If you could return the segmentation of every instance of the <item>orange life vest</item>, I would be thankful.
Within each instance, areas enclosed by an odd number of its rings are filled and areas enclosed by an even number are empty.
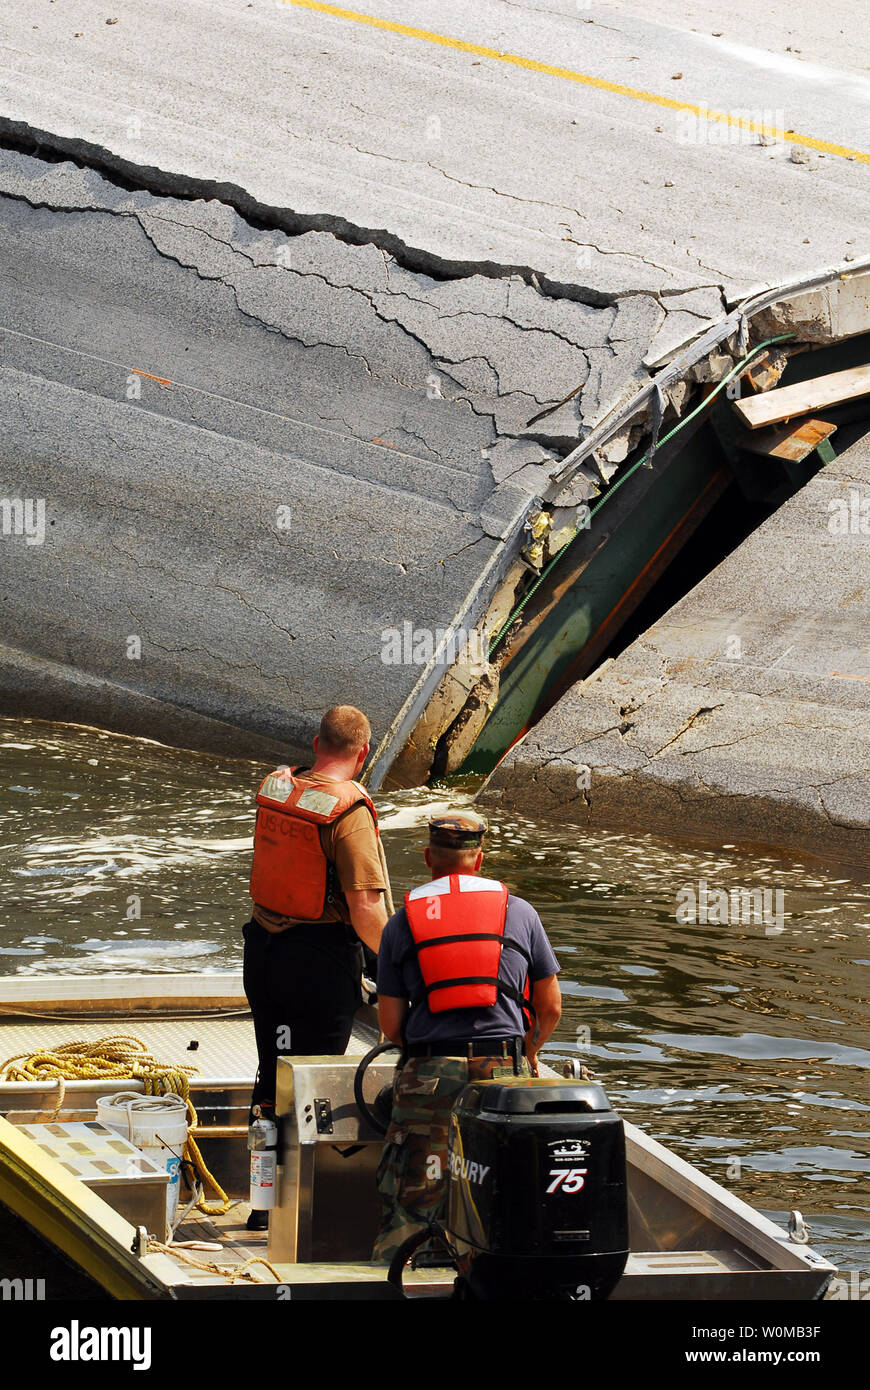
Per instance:
[[[377,815],[373,802],[363,787],[352,781],[319,782],[296,775],[297,769],[279,768],[264,779],[256,795],[257,813],[254,837],[254,853],[249,893],[256,904],[273,912],[306,921],[320,921],[335,884],[334,867],[327,858],[322,847],[319,828],[333,823],[357,805],[364,804],[372,815],[377,836]]]
[[[507,887],[499,882],[467,874],[452,874],[411,890],[405,897],[405,908],[429,1009],[434,1013],[455,1009],[493,1007],[500,992],[516,1002],[527,1015],[531,1008],[527,994],[522,994],[498,976],[502,952],[505,947],[519,951],[531,965],[525,948],[504,937],[508,895]]]

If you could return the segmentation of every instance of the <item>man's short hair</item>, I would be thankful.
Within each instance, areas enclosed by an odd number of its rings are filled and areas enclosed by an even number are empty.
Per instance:
[[[436,844],[429,844],[429,859],[431,866],[443,874],[458,873],[472,869],[481,850],[480,845],[463,848],[449,848]]]
[[[366,744],[370,742],[371,730],[369,721],[363,712],[350,705],[340,705],[330,709],[323,715],[319,730],[319,743],[328,751],[338,754],[348,754],[357,752]]]

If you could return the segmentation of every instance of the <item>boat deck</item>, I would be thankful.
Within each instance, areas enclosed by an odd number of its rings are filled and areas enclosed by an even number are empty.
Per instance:
[[[63,1044],[74,1042],[92,1043],[114,1037],[134,1037],[142,1042],[155,1059],[171,1067],[186,1066],[196,1069],[191,1073],[192,1083],[218,1080],[251,1086],[257,1069],[257,1056],[252,1019],[249,1011],[239,1010],[223,1015],[207,1015],[167,1018],[106,1019],[81,1022],[74,1019],[60,1021],[31,1017],[0,1018],[0,1065],[15,1056],[53,1050]],[[374,1035],[363,1026],[356,1025],[345,1055],[361,1056],[372,1046]]]
[[[176,1229],[173,1245],[181,1248],[179,1255],[191,1277],[205,1283],[214,1277],[213,1273],[198,1270],[187,1262],[187,1258],[203,1263],[213,1262],[225,1268],[237,1268],[251,1259],[267,1259],[268,1231],[249,1231],[245,1225],[250,1207],[246,1201],[240,1200],[234,1203],[228,1212],[210,1217],[195,1209]],[[275,1282],[274,1277],[264,1265],[258,1265],[251,1271],[258,1282]],[[220,1246],[213,1250],[184,1248],[187,1242]]]
[[[20,1127],[56,1118],[61,1122],[92,1121],[100,1096],[144,1086],[125,1077],[67,1080],[61,1105],[54,1079],[0,1082],[0,1173],[22,1228],[58,1232],[72,1249],[95,1224],[111,1235],[110,1247],[86,1247],[105,1286],[124,1297],[154,1296],[155,1287],[173,1288],[173,1296],[197,1298],[378,1298],[395,1296],[385,1285],[386,1267],[369,1264],[370,1238],[365,1219],[382,1142],[360,1117],[352,1095],[353,1066],[334,1058],[290,1058],[293,1080],[290,1118],[286,1122],[284,1162],[287,1187],[274,1213],[271,1235],[248,1230],[248,1111],[257,1058],[252,1020],[238,982],[219,977],[170,977],[88,980],[89,996],[82,999],[67,981],[0,981],[0,1061],[119,1036],[136,1037],[161,1064],[192,1067],[191,1088],[200,1123],[197,1136],[205,1163],[234,1200],[227,1214],[210,1217],[194,1209],[176,1230],[174,1252],[161,1245],[132,1262],[130,1240],[140,1221],[115,1209],[45,1156]],[[835,1270],[832,1265],[633,1125],[625,1124],[632,1253],[614,1299],[814,1298],[822,1293]],[[451,1272],[408,1269],[404,1284],[411,1297],[449,1296]],[[370,1050],[377,1037],[374,1009],[362,1008],[346,1053],[349,1061]],[[390,1079],[395,1058],[376,1060],[368,1076],[369,1093]],[[325,1107],[323,1127],[309,1129],[314,1103]],[[50,1168],[55,1186],[43,1202],[41,1175]],[[245,1274],[231,1282],[232,1270],[256,1260]]]
[[[134,1037],[141,1041],[155,1059],[172,1067],[185,1066],[195,1068],[191,1079],[230,1078],[251,1083],[256,1072],[257,1058],[251,1014],[241,1013],[223,1017],[195,1017],[183,1019],[123,1020],[106,1019],[94,1022],[28,1020],[0,1021],[0,1063],[16,1055],[53,1050],[64,1043],[79,1042],[91,1043],[114,1037]]]
[[[665,1275],[683,1297],[697,1296],[699,1285],[706,1288],[710,1297],[720,1297],[735,1280],[748,1280],[757,1267],[736,1250],[723,1248],[718,1250],[631,1252],[622,1281],[611,1297],[618,1301],[657,1296]],[[224,1276],[251,1260],[267,1260],[268,1232],[249,1232],[245,1224],[249,1208],[247,1202],[239,1201],[227,1213],[209,1218],[195,1211],[176,1230],[173,1252],[183,1266],[184,1276],[193,1286],[188,1296],[195,1296],[196,1285],[205,1288],[213,1283],[217,1265]],[[386,1267],[361,1264],[270,1265],[261,1263],[250,1266],[250,1276],[240,1278],[234,1286],[241,1289],[252,1283],[276,1285],[286,1280],[287,1288],[355,1278],[362,1282],[385,1279]],[[452,1270],[406,1268],[403,1281],[407,1297],[443,1296],[449,1293],[453,1279]],[[187,1242],[220,1247],[212,1249],[187,1249]],[[199,1269],[193,1262],[211,1265],[212,1269]]]

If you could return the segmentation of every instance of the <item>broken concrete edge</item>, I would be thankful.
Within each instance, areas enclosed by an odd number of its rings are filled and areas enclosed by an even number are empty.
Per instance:
[[[498,279],[518,277],[550,298],[567,299],[601,309],[616,304],[625,296],[618,291],[604,292],[578,283],[552,280],[529,265],[509,265],[491,261],[449,260],[410,244],[384,228],[361,227],[331,213],[297,214],[294,209],[261,203],[239,184],[207,179],[134,162],[108,148],[79,138],[43,130],[0,114],[0,146],[44,160],[55,155],[76,162],[131,191],[143,191],[184,200],[217,200],[232,208],[249,223],[262,229],[279,230],[292,237],[314,231],[325,232],[353,246],[373,245],[392,256],[402,267],[439,279],[462,278],[477,275]],[[664,297],[686,295],[686,287],[660,292]]]
[[[471,631],[453,666],[447,668],[407,739],[381,782],[381,786],[392,789],[416,786],[451,775],[459,770],[498,699],[501,665],[511,646],[510,636],[502,645],[494,661],[488,660],[491,633],[498,631],[514,609],[520,582],[529,571],[529,564],[520,557],[514,560],[497,586],[489,606]]]
[[[511,568],[524,533],[528,504],[524,501],[505,530],[501,544],[495,550],[446,631],[446,635],[428,663],[423,667],[419,679],[384,735],[371,760],[365,780],[371,791],[380,788],[395,759],[410,740],[416,727],[424,717],[430,701],[447,673],[441,658],[452,634],[476,631],[489,609],[493,597]]]
[[[739,304],[737,308],[669,362],[625,403],[616,407],[564,461],[543,501],[533,500],[525,510],[522,526],[514,527],[504,548],[529,534],[534,544],[526,544],[525,554],[539,570],[545,561],[538,536],[546,536],[546,516],[561,518],[561,528],[557,533],[566,545],[571,537],[563,516],[576,508],[558,506],[559,500],[593,458],[605,483],[615,485],[604,494],[604,503],[624,477],[618,466],[608,476],[598,463],[595,452],[632,427],[631,450],[644,438],[654,443],[650,415],[653,400],[668,401],[667,392],[694,372],[696,380],[720,382],[733,370],[733,353],[744,359],[769,337],[790,336],[795,344],[819,345],[870,330],[870,297],[853,315],[840,312],[840,288],[870,274],[870,257],[847,268],[828,269],[777,288],[767,288]],[[378,748],[371,786],[380,787],[390,767],[404,756],[420,775],[425,761],[422,743],[433,753],[438,743],[454,726],[462,732],[462,756],[466,754],[488,716],[483,708],[471,711],[483,684],[488,687],[487,708],[493,708],[497,697],[499,662],[491,662],[471,687],[460,670],[451,683],[440,668],[429,668]],[[485,574],[475,590],[475,617],[471,623],[468,604],[453,626],[486,624],[498,596],[491,586],[489,606],[482,603],[480,593]],[[711,376],[696,374],[726,341],[732,351],[722,357],[721,369]],[[466,688],[466,704],[456,713],[455,689]],[[447,761],[448,774],[461,759],[458,750]],[[502,579],[510,571],[510,563],[502,563],[498,571]],[[422,733],[426,733],[409,756],[416,732]],[[776,383],[781,372],[765,384],[764,390]]]
[[[474,803],[502,814],[554,820],[588,831],[621,831],[650,840],[667,849],[683,851],[690,844],[699,852],[723,850],[723,841],[743,853],[801,863],[817,871],[835,866],[859,882],[870,881],[870,831],[866,827],[839,825],[820,840],[820,828],[825,818],[802,806],[768,794],[723,791],[721,797],[695,800],[683,794],[680,787],[641,775],[626,785],[624,795],[596,801],[594,814],[587,794],[577,789],[577,766],[555,758],[545,766],[524,759],[519,743],[511,751],[511,784],[495,785],[500,769],[495,770],[476,794]],[[739,807],[739,817],[730,817],[723,829],[723,799]],[[776,829],[771,835],[772,803],[776,799]],[[644,823],[637,822],[636,806],[643,801]]]
[[[616,406],[564,460],[561,469],[553,479],[553,487],[561,489],[567,485],[582,465],[609,439],[649,407],[657,394],[663,394],[667,387],[683,377],[706,356],[732,335],[737,335],[737,347],[747,349],[750,342],[749,323],[765,311],[823,288],[854,280],[870,272],[870,257],[848,266],[826,269],[811,277],[804,277],[761,292],[751,298],[742,300],[732,312],[704,332],[687,347],[676,354],[626,401]],[[805,326],[803,336],[799,333],[800,319],[793,322],[798,341],[822,343],[826,338],[812,335]],[[839,332],[829,317],[828,328],[830,336],[827,340],[852,334]],[[645,360],[646,367],[658,365]],[[811,324],[813,319],[804,319],[803,324]],[[822,322],[820,332],[824,336],[825,326]]]

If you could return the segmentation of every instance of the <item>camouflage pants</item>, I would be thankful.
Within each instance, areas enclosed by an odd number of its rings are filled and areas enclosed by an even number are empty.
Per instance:
[[[515,1075],[512,1062],[500,1055],[465,1058],[453,1057],[411,1058],[395,1073],[392,1115],[376,1180],[382,1203],[382,1218],[372,1255],[373,1261],[389,1262],[401,1244],[432,1221],[446,1218],[447,1176],[447,1153],[450,1113],[457,1096],[469,1082]],[[521,1075],[530,1075],[526,1061],[521,1061]]]

